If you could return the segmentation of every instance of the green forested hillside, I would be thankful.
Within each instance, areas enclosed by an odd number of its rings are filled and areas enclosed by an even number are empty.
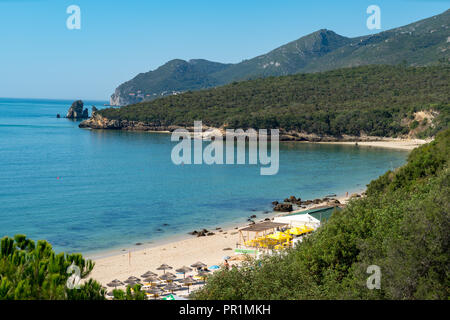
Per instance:
[[[156,70],[143,73],[119,86],[111,98],[111,105],[126,105],[145,100],[149,100],[175,91],[197,90],[238,81],[264,77],[323,71],[341,68],[375,64],[395,65],[401,63],[411,66],[418,66],[435,65],[440,61],[449,61],[450,55],[450,44],[448,40],[448,32],[450,17],[450,9],[444,13],[397,28],[370,35],[352,38],[339,35],[330,30],[322,29],[307,35],[259,56],[234,64],[225,64],[203,60],[182,61],[178,59],[170,61]],[[143,93],[139,98],[136,94],[139,90]]]
[[[233,64],[211,75],[221,83],[224,84],[236,81],[260,78],[262,77],[288,75],[301,72],[305,68],[311,63],[321,58],[325,58],[330,53],[336,50],[352,43],[352,39],[337,34],[331,30],[321,29],[275,49],[267,53],[251,59],[243,61],[237,64]]]
[[[206,286],[195,294],[196,299],[448,299],[450,284],[449,270],[450,202],[450,173],[448,165],[450,152],[450,129],[439,134],[434,141],[415,150],[410,155],[407,164],[393,172],[390,171],[369,185],[366,198],[352,201],[346,209],[334,213],[328,222],[296,248],[289,251],[285,257],[277,256],[267,257],[259,261],[250,261],[241,269],[223,270],[210,277]],[[381,289],[368,290],[365,282],[369,276],[366,272],[368,265],[378,265],[381,269]]]
[[[353,38],[350,44],[339,48],[331,52],[327,55],[311,62],[300,71],[305,72],[313,72],[329,70],[338,68],[370,64],[395,64],[404,63],[411,66],[420,66],[435,64],[441,60],[449,60],[450,56],[450,43],[448,42],[450,14],[450,10],[448,10],[439,15],[415,22],[405,26],[381,32],[377,34],[355,38]]]
[[[370,66],[342,69],[320,73],[274,77],[234,83],[221,87],[178,95],[120,108],[109,108],[98,112],[109,119],[132,120],[141,121],[165,126],[169,125],[192,126],[195,120],[201,120],[208,125],[217,127],[240,128],[280,128],[286,131],[292,130],[323,135],[339,136],[343,134],[358,135],[362,133],[378,136],[394,136],[409,132],[409,122],[404,120],[412,117],[414,111],[431,109],[441,113],[440,119],[448,120],[450,93],[450,68],[448,64],[432,67]],[[447,124],[436,124],[441,127]]]
[[[140,102],[144,99],[151,100],[167,95],[171,95],[175,92],[190,90],[197,90],[224,84],[209,75],[227,68],[230,64],[225,64],[213,62],[201,59],[186,61],[180,59],[176,59],[170,61],[162,66],[155,70],[139,74],[132,79],[121,84],[115,91],[110,100],[115,101],[114,105],[122,105]],[[128,95],[131,93],[135,95]]]

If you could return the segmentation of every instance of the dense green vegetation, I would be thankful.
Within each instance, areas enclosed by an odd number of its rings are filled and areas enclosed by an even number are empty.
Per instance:
[[[449,270],[450,194],[450,170],[448,166],[450,151],[450,129],[439,134],[434,141],[415,150],[410,154],[407,164],[393,172],[389,172],[369,184],[366,198],[352,201],[346,209],[334,212],[329,221],[300,245],[288,251],[285,256],[274,256],[249,261],[241,269],[223,270],[208,278],[206,286],[195,294],[196,299],[448,299],[450,284]],[[369,276],[366,272],[368,265],[378,265],[381,269],[381,289],[368,290],[365,282]]]
[[[342,67],[354,66],[372,64],[390,64],[390,65],[403,63],[410,66],[421,66],[435,64],[439,61],[448,61],[450,57],[448,50],[449,46],[447,42],[450,11],[449,9],[442,14],[412,23],[408,25],[367,36],[352,39],[351,43],[331,52],[325,56],[310,62],[301,72],[312,72],[330,70]]]
[[[79,279],[85,279],[90,273],[95,265],[92,261],[84,259],[81,254],[55,254],[50,244],[44,240],[40,240],[36,243],[22,235],[17,235],[13,238],[5,237],[1,240],[0,257],[0,300],[104,300],[106,292],[97,281],[91,279],[82,281],[79,288],[70,289],[67,285],[69,277],[73,276],[74,269],[68,273],[68,268],[74,263],[80,270]],[[140,289],[140,285],[136,285],[133,293],[129,287],[126,292],[119,290],[114,290],[114,299],[125,300],[140,300],[145,298],[145,294]]]
[[[292,130],[323,135],[339,136],[345,134],[358,136],[362,133],[378,136],[393,136],[409,133],[409,124],[402,122],[416,111],[432,109],[441,113],[437,119],[448,120],[450,108],[450,66],[445,64],[433,67],[371,66],[342,69],[320,73],[275,77],[234,83],[221,87],[178,95],[120,108],[109,108],[98,112],[109,119],[142,121],[165,126],[169,125],[192,126],[195,120],[202,120],[204,124],[217,127],[224,126],[231,128],[279,128],[287,131]],[[447,126],[448,121],[433,124],[440,129]]]
[[[441,14],[401,27],[371,35],[353,38],[341,36],[330,30],[322,29],[293,41],[267,53],[235,64],[224,64],[202,60],[183,61],[178,59],[170,61],[156,70],[143,73],[119,86],[112,97],[120,105],[125,105],[160,96],[164,93],[175,91],[197,90],[215,86],[228,84],[234,81],[239,81],[271,76],[279,76],[299,73],[325,71],[341,68],[375,64],[394,65],[402,63],[411,66],[422,66],[436,64],[440,61],[448,61],[450,57],[450,48],[447,40],[450,9]],[[139,98],[135,95],[128,95],[140,91],[151,96]]]
[[[122,84],[117,88],[113,97],[120,96],[120,100],[124,101],[128,104],[140,102],[144,98],[147,100],[156,98],[170,94],[174,91],[198,90],[223,84],[209,75],[227,68],[229,64],[224,64],[212,62],[205,60],[194,60],[186,61],[179,59],[174,59],[155,70],[139,74],[132,79]],[[140,90],[142,96],[137,95]],[[128,93],[136,93],[132,96]]]
[[[78,290],[71,290],[67,288],[66,283],[71,274],[67,272],[68,267],[73,263],[80,268],[80,277],[84,278],[92,271],[94,264],[90,261],[85,259],[79,254],[66,255],[63,253],[59,254],[55,254],[51,246],[48,242],[41,240],[36,243],[22,235],[16,235],[14,239],[6,237],[1,240],[0,263],[0,299],[28,300],[29,299],[87,299],[91,300],[104,299],[105,292],[98,282],[90,280],[84,284]]]

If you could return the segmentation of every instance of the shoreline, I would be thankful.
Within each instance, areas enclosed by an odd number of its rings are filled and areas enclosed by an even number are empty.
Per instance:
[[[193,235],[177,235],[167,238],[159,243],[159,241],[147,246],[141,246],[134,248],[129,248],[125,251],[119,252],[115,250],[94,256],[87,255],[86,258],[90,259],[95,262],[95,266],[88,279],[92,278],[98,281],[103,285],[115,279],[124,280],[130,276],[140,277],[140,275],[150,270],[159,273],[155,268],[164,263],[168,264],[175,269],[170,271],[175,273],[174,270],[183,266],[189,266],[197,261],[201,261],[209,266],[214,265],[220,265],[223,261],[223,256],[231,256],[230,264],[234,264],[232,260],[235,256],[234,250],[239,240],[239,234],[238,230],[249,225],[249,222],[235,222],[223,227],[221,233],[217,230],[212,230],[215,234],[211,236],[198,237]],[[306,208],[295,210],[291,212],[271,212],[254,219],[257,224],[266,218],[271,219],[291,213],[304,211],[324,206],[324,202],[320,204],[311,205]],[[342,195],[338,195],[334,198],[338,200],[343,204],[347,203],[352,193],[361,193],[366,189],[358,189],[358,191],[348,191],[349,196]]]
[[[138,240],[136,243],[140,243],[140,245],[133,244],[123,245],[107,249],[100,249],[83,253],[82,253],[85,258],[92,260],[97,260],[131,252],[139,251],[169,244],[193,238],[196,236],[189,234],[193,229],[187,229],[179,233],[155,239],[149,239],[147,238]],[[219,229],[223,231],[230,231],[247,226],[250,223],[246,220],[252,215],[256,215],[257,217],[253,219],[256,223],[263,222],[266,218],[272,219],[276,217],[312,209],[320,207],[324,205],[323,203],[319,204],[313,204],[304,209],[297,209],[290,212],[268,211],[247,211],[248,216],[236,218],[230,221],[209,226],[205,225],[196,229],[201,230],[204,228],[211,232],[218,233]],[[348,190],[349,197],[347,199],[344,194],[337,194],[332,198],[339,200],[343,204],[348,201],[351,195],[355,193],[360,194],[365,192],[366,188],[357,187]],[[206,236],[202,238],[210,238]]]
[[[168,264],[176,269],[182,266],[189,266],[197,261],[201,261],[209,266],[223,263],[223,256],[233,256],[236,245],[239,241],[239,234],[238,229],[248,226],[249,222],[242,221],[238,223],[237,219],[229,223],[222,223],[222,232],[210,226],[210,230],[215,235],[199,237],[187,234],[177,234],[154,242],[150,244],[145,244],[124,249],[115,249],[85,256],[95,262],[95,266],[89,277],[98,281],[104,285],[114,279],[124,280],[130,276],[138,276],[150,270],[154,272],[159,265],[164,263]],[[409,151],[429,141],[414,139],[388,139],[390,140],[364,141],[356,142],[359,147],[377,147]],[[258,212],[249,212],[249,215],[258,215],[254,220],[257,224],[267,218],[272,219],[278,216],[286,215],[286,212],[272,212],[265,214]],[[365,188],[348,189],[348,197],[339,193],[335,198],[345,205],[354,193],[360,194]],[[312,142],[306,141],[306,143],[333,144],[355,146],[355,142],[344,141],[326,142]],[[322,203],[306,207],[292,212],[299,212],[315,208],[325,205]],[[230,260],[231,264],[235,263]]]
[[[286,135],[280,133],[280,143],[301,143],[322,144],[337,145],[356,146],[380,148],[410,151],[424,144],[431,142],[434,139],[415,139],[393,138],[382,137],[364,136],[360,137],[352,136],[346,136],[342,138],[328,137],[318,137],[313,134],[307,134],[301,138],[290,136],[286,139]],[[143,133],[170,134],[173,132],[165,128],[146,130],[142,129],[108,128],[102,128],[96,127],[80,126],[80,128],[90,130],[107,130]],[[209,134],[202,133],[202,140],[209,141],[205,138],[209,138]],[[221,129],[211,128],[212,129],[221,131]]]
[[[410,151],[424,144],[431,142],[433,140],[413,139],[385,139],[387,140],[371,141],[366,141],[350,142],[346,141],[326,142],[312,142],[315,143],[322,144],[341,145],[356,146],[380,148],[390,149],[403,150]]]
[[[93,260],[98,260],[131,252],[140,251],[170,244],[190,239],[196,238],[196,235],[191,235],[188,233],[194,230],[190,229],[188,230],[184,230],[183,233],[179,233],[163,237],[156,240],[142,239],[141,245],[131,245],[133,246],[126,245],[115,248],[107,249],[89,252],[83,255],[85,258]],[[211,232],[215,232],[216,236],[219,232],[218,228],[224,231],[222,232],[235,230],[236,227],[241,227],[248,224],[250,222],[244,221],[250,217],[244,217],[236,218],[231,221],[220,224],[220,223],[214,226],[206,226],[198,228],[198,230],[202,230],[204,228]],[[266,218],[270,218],[271,219],[280,214],[279,212],[272,211],[268,213],[264,213],[261,211],[248,211],[248,215],[257,215],[257,218],[254,219],[257,223]],[[200,238],[208,239],[213,236],[205,236]]]
[[[417,147],[431,141],[431,139],[392,138],[386,137],[359,135],[361,136],[355,136],[344,134],[338,137],[311,133],[301,132],[293,130],[287,131],[283,129],[279,129],[279,142],[297,142],[327,144],[353,145],[404,150],[412,150]],[[169,134],[178,129],[182,129],[187,130],[192,136],[197,128],[188,126],[166,125],[129,120],[111,120],[94,111],[90,118],[81,122],[78,128],[93,130],[108,130],[134,132],[163,133]],[[210,141],[212,136],[225,139],[226,134],[226,128],[210,127],[206,125],[201,125],[201,139]],[[248,133],[235,133],[234,137],[242,136],[246,137]],[[267,137],[268,141],[272,135],[268,135]],[[257,137],[260,134],[256,133]]]

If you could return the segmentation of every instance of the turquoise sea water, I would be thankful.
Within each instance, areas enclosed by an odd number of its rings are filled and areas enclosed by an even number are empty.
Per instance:
[[[261,177],[258,165],[174,165],[171,160],[171,151],[176,142],[171,142],[168,134],[109,131],[93,131],[78,128],[78,122],[56,118],[57,112],[64,116],[72,101],[1,99],[0,105],[0,236],[22,233],[34,239],[48,239],[57,251],[92,253],[106,250],[131,247],[137,242],[147,243],[204,227],[209,228],[245,221],[249,215],[257,214],[258,218],[264,218],[262,212],[271,209],[271,202],[295,195],[305,199],[321,197],[331,193],[341,194],[364,188],[366,184],[389,169],[403,165],[407,156],[407,152],[364,147],[291,143],[280,143],[280,169],[278,175]],[[102,106],[104,102],[85,101],[85,106]]]

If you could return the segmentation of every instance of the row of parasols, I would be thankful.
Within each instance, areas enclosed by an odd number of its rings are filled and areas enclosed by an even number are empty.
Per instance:
[[[182,285],[179,285],[174,282],[178,277],[174,274],[166,271],[174,268],[166,264],[163,264],[156,269],[161,270],[165,273],[159,277],[155,272],[149,271],[141,275],[141,279],[137,277],[133,276],[130,277],[123,282],[117,279],[114,280],[107,284],[108,287],[116,288],[123,285],[134,286],[137,284],[143,285],[142,289],[149,295],[153,295],[155,299],[167,292],[173,292],[182,288],[182,286],[186,286],[189,294],[189,287],[198,283],[198,281],[191,276],[186,277],[186,273],[192,272],[194,267],[197,271],[196,278],[204,280],[208,275],[211,270],[219,269],[220,267],[215,265],[206,269],[207,265],[201,262],[197,262],[191,265],[192,268],[185,266],[175,270],[178,273],[183,274],[183,279],[179,280]],[[113,292],[108,292],[107,296],[113,296]]]

